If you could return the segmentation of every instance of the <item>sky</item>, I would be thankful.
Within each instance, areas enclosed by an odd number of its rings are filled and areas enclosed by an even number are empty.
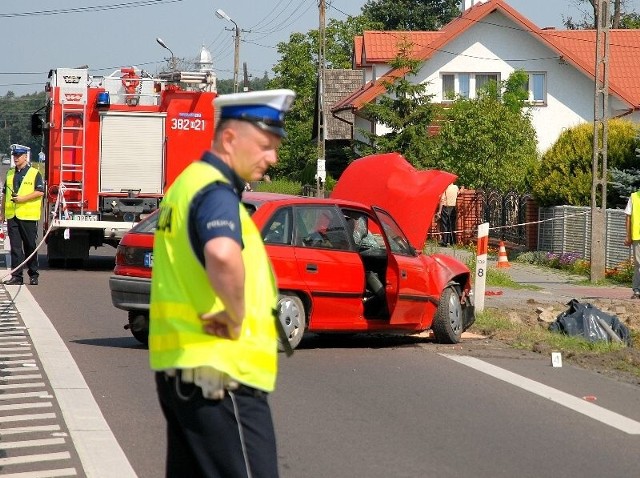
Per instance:
[[[278,62],[277,43],[287,40],[292,32],[306,32],[319,26],[318,0],[32,0],[1,0],[0,5],[0,30],[3,34],[0,67],[0,97],[11,91],[18,95],[43,91],[49,69],[88,65],[93,75],[108,75],[124,66],[136,66],[152,73],[162,70],[172,54],[155,41],[159,36],[176,57],[192,60],[199,56],[201,46],[206,46],[213,55],[214,69],[219,79],[233,78],[234,40],[234,24],[215,15],[216,9],[222,9],[240,28],[240,76],[245,62],[250,74],[261,78],[266,71],[271,77],[271,67]],[[506,0],[509,4],[540,27],[552,26],[562,28],[563,18],[572,17],[578,21],[583,17],[584,5],[578,0]],[[366,0],[327,0],[327,18],[344,20],[350,15],[358,15]],[[626,0],[628,11],[640,12],[640,0]]]

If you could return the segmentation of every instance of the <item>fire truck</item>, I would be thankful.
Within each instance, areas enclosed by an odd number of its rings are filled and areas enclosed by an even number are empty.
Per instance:
[[[166,190],[188,163],[200,157],[203,151],[210,148],[213,136],[214,120],[215,76],[210,72],[167,72],[154,77],[133,67],[124,67],[107,76],[92,76],[87,68],[58,68],[50,71],[46,89],[46,104],[32,115],[31,126],[33,135],[42,135],[45,158],[44,176],[46,187],[43,229],[46,239],[49,264],[54,267],[67,265],[68,261],[86,261],[91,247],[106,245],[116,246],[125,232],[146,215],[157,209]]]

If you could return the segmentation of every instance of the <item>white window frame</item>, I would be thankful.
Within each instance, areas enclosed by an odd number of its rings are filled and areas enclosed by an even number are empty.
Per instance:
[[[528,103],[532,105],[547,105],[547,77],[546,72],[540,72],[536,71],[534,72],[528,72]],[[541,85],[536,85],[535,79],[541,79],[542,83]],[[538,89],[537,86],[542,90],[540,91],[535,91]]]
[[[491,76],[495,76],[500,83],[501,73],[493,72],[488,73],[486,72],[448,72],[446,73],[441,73],[441,81],[442,87],[441,91],[442,97],[442,102],[452,102],[456,98],[460,97],[467,98],[476,98],[477,96],[476,75]],[[447,94],[452,91],[447,89],[451,80],[453,76],[454,98],[447,97]]]

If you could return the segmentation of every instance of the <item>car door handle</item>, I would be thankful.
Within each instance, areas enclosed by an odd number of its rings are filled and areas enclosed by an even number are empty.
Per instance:
[[[400,270],[400,275],[401,279],[407,279],[408,275],[406,271],[407,270]]]
[[[317,264],[313,264],[309,263],[306,266],[306,270],[307,272],[316,273],[318,272],[318,268]]]

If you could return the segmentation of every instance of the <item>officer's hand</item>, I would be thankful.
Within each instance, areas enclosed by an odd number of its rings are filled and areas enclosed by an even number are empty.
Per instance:
[[[631,246],[632,242],[632,241],[627,238],[625,238],[624,243],[625,246]]]
[[[241,325],[239,325],[234,322],[226,311],[222,311],[214,314],[204,314],[200,317],[203,322],[203,329],[205,333],[219,337],[233,340],[237,340],[240,336],[241,329]]]

